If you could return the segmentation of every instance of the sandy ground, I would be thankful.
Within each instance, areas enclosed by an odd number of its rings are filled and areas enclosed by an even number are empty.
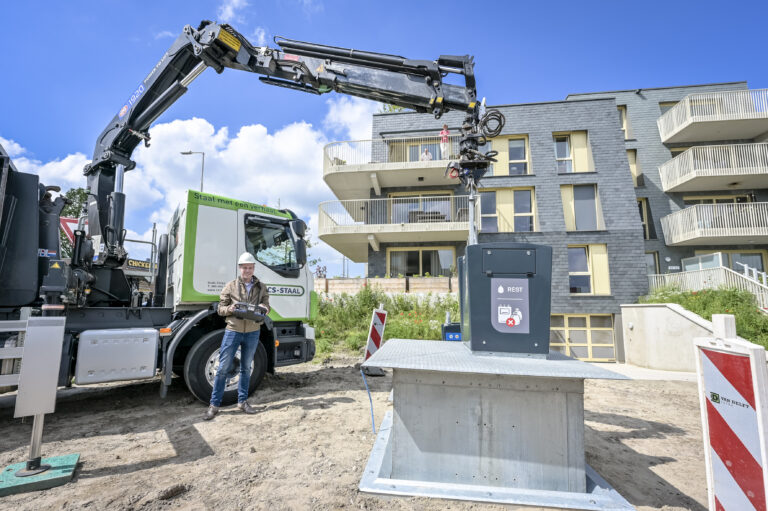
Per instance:
[[[81,463],[72,482],[59,488],[0,498],[0,509],[127,510],[226,509],[415,509],[422,510],[511,508],[475,503],[414,498],[388,498],[359,493],[357,486],[373,442],[368,399],[353,359],[334,359],[321,363],[281,368],[276,376],[267,378],[251,399],[263,412],[249,417],[227,408],[212,422],[201,420],[205,407],[188,393],[181,381],[175,381],[166,400],[159,399],[157,381],[61,391],[55,415],[46,416],[43,455],[81,454]],[[699,412],[695,382],[643,381],[587,381],[585,395],[587,461],[638,509],[706,509],[706,488]],[[31,423],[13,419],[12,396],[0,396],[0,467],[26,459]],[[372,390],[377,425],[391,405],[387,402],[392,377],[368,378]]]

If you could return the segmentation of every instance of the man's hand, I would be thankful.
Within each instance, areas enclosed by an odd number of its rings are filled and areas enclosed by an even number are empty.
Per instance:
[[[265,315],[269,313],[270,309],[269,307],[263,304],[259,304],[258,307],[262,308],[264,311],[263,315],[264,314]]]

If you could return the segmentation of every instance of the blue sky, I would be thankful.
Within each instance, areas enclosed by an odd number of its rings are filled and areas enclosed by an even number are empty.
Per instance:
[[[543,2],[428,2],[325,0],[246,0],[130,2],[109,1],[31,1],[4,4],[3,80],[0,89],[0,137],[23,169],[40,173],[46,183],[59,182],[64,188],[85,184],[80,168],[91,158],[95,139],[186,24],[197,25],[201,19],[227,21],[256,43],[261,38],[271,45],[272,35],[431,60],[442,54],[474,54],[479,93],[494,104],[562,100],[568,93],[747,80],[750,88],[768,88],[768,73],[764,61],[766,2],[625,2],[621,1]],[[206,190],[275,205],[277,199],[316,225],[317,203],[334,198],[322,181],[321,146],[336,139],[369,138],[370,115],[378,106],[334,95],[319,97],[262,85],[254,75],[227,70],[221,76],[209,69],[191,86],[189,91],[156,122],[151,150],[140,149],[133,153],[139,167],[125,177],[128,196],[127,228],[145,238],[153,220],[164,230],[168,215],[186,187],[195,188],[199,180],[199,160],[178,155],[179,150],[206,150]],[[341,271],[341,256],[323,245],[316,250],[333,275]],[[352,273],[362,273],[362,265],[353,265]]]

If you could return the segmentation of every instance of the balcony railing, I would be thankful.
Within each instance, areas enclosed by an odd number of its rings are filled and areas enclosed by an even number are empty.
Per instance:
[[[404,163],[430,161],[445,161],[458,158],[460,136],[453,135],[448,137],[447,147],[441,147],[441,137],[437,135],[428,137],[397,138],[386,138],[370,140],[345,141],[329,143],[324,148],[324,172],[342,171],[347,170],[348,166],[381,163]]]
[[[754,295],[759,307],[764,310],[768,308],[768,287],[728,268],[720,266],[718,267],[670,274],[648,275],[650,291],[660,288],[669,286],[682,291],[699,291],[704,289],[735,288],[748,291]]]
[[[658,119],[657,123],[662,141],[666,141],[693,122],[708,121],[721,121],[768,118],[768,89],[746,90],[692,94],[687,96]]]
[[[335,201],[324,202],[320,204],[319,229],[321,233],[327,233],[331,229],[343,226],[358,226],[395,224],[400,226],[410,224],[417,230],[445,229],[444,223],[465,223],[464,228],[468,228],[468,210],[469,202],[467,196],[428,196],[426,197],[410,197],[386,199],[370,199]]]
[[[740,237],[745,238],[763,237],[768,236],[768,202],[717,204],[694,205],[666,216],[661,219],[666,245],[673,245],[680,244],[701,238],[720,238],[724,239]]]
[[[757,144],[744,144],[701,146],[691,148],[660,166],[659,170],[664,191],[669,191],[694,178],[701,177],[742,176],[747,175],[764,174],[768,180],[768,144],[764,143]]]

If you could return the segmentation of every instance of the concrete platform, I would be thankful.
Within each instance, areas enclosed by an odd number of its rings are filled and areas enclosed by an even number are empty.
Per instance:
[[[463,343],[398,339],[385,343],[363,366],[393,369],[393,412],[385,420],[360,485],[362,491],[577,509],[632,509],[629,505],[586,464],[584,453],[584,379],[628,379],[602,367],[553,353],[545,358],[471,352]]]
[[[62,456],[51,457],[42,459],[42,464],[52,465],[50,469],[40,474],[26,477],[17,477],[13,475],[19,470],[25,468],[26,462],[17,463],[6,467],[0,475],[0,497],[18,493],[48,489],[65,484],[71,480],[80,458],[80,454],[70,454]]]
[[[636,509],[590,467],[586,464],[586,492],[566,492],[539,490],[501,488],[494,486],[467,484],[441,483],[395,479],[391,477],[391,450],[392,412],[388,411],[383,420],[359,485],[360,491],[371,493],[401,496],[415,496],[484,502],[488,503],[600,511],[627,511]]]

